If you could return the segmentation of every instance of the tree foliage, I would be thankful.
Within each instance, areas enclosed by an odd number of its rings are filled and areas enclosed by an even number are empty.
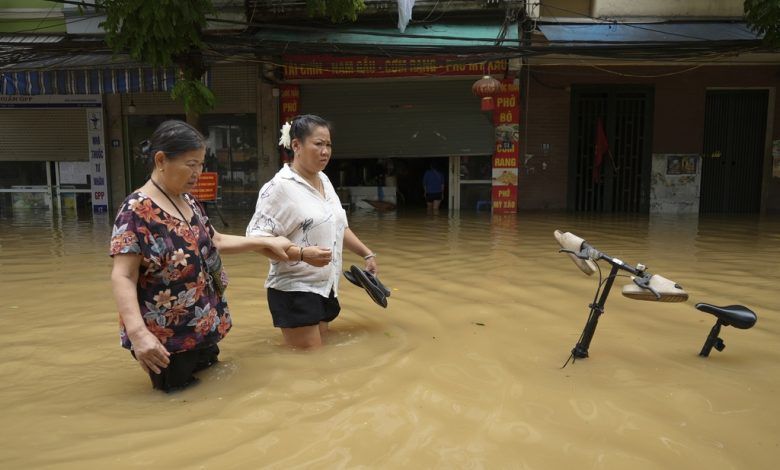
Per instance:
[[[310,15],[328,17],[332,22],[336,23],[344,21],[356,21],[358,13],[365,9],[365,5],[364,0],[307,0],[307,8]]]
[[[745,18],[748,24],[753,31],[763,34],[765,43],[773,47],[780,47],[780,0],[745,0],[744,4]]]
[[[172,91],[172,97],[182,102],[188,115],[206,112],[214,107],[216,99],[212,92],[200,81],[206,70],[202,55],[204,47],[203,32],[207,24],[207,19],[216,12],[211,0],[96,0],[95,7],[106,12],[106,19],[101,25],[106,33],[106,43],[116,52],[127,52],[135,60],[156,67],[178,66],[181,74]],[[325,16],[334,22],[355,21],[359,12],[365,9],[364,0],[306,0],[309,14],[313,16]]]
[[[106,12],[106,19],[101,25],[106,33],[106,43],[116,52],[127,52],[135,60],[156,67],[178,66],[181,75],[177,81],[171,96],[182,102],[187,113],[199,114],[213,108],[216,100],[212,92],[200,81],[206,70],[201,51],[204,46],[202,34],[207,22],[207,16],[215,12],[211,0],[96,0],[96,7]]]

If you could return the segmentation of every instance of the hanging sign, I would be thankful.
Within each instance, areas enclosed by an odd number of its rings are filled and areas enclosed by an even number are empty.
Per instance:
[[[108,212],[108,193],[105,151],[103,125],[103,111],[101,107],[95,107],[93,108],[86,108],[87,130],[88,139],[89,159],[91,178],[92,206],[94,213],[104,213]]]
[[[306,79],[360,78],[375,78],[421,76],[469,76],[489,74],[494,75],[507,73],[508,61],[504,59],[486,62],[463,63],[463,58],[435,56],[398,57],[357,56],[305,55],[292,55],[283,57],[283,72],[285,80]]]
[[[495,145],[492,169],[492,213],[517,213],[517,194],[519,159],[519,87],[512,81],[503,81],[500,92],[494,97],[495,107],[493,114],[495,130]]]
[[[201,173],[197,182],[193,188],[191,194],[201,202],[210,202],[218,200],[217,199],[218,172],[204,172]]]

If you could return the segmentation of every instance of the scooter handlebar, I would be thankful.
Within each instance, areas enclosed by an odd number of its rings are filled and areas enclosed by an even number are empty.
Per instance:
[[[580,257],[584,259],[589,259],[594,261],[598,261],[603,256],[603,253],[593,247],[586,242],[583,242],[579,258]]]
[[[561,251],[567,253],[571,259],[580,270],[587,275],[593,275],[598,269],[595,263],[591,258],[587,249],[596,251],[581,238],[569,232],[562,232],[559,230],[555,230],[554,235],[561,248]]]
[[[680,285],[662,276],[648,273],[644,271],[644,266],[639,265],[635,268],[619,262],[622,268],[638,274],[633,278],[634,282],[623,287],[622,292],[624,296],[638,300],[669,302],[682,302],[688,300],[688,294]],[[591,275],[599,269],[594,261],[607,258],[604,254],[590,245],[582,238],[570,232],[563,232],[555,230],[554,235],[561,248],[561,252],[567,253],[570,258],[585,275]]]
[[[660,275],[652,275],[648,273],[646,275],[633,278],[633,284],[628,284],[623,287],[622,294],[629,298],[637,300],[668,302],[683,302],[688,300],[688,294],[680,285]]]

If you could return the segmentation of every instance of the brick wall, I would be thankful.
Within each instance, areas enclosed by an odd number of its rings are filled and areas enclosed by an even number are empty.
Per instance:
[[[519,210],[552,209],[566,209],[566,199],[569,151],[570,89],[571,85],[616,84],[653,86],[654,90],[654,105],[652,153],[700,153],[702,149],[705,99],[707,88],[770,88],[770,111],[768,126],[773,130],[771,140],[780,139],[780,120],[773,117],[780,109],[780,95],[773,90],[780,82],[780,67],[748,66],[706,66],[673,75],[667,74],[684,70],[691,67],[629,67],[605,66],[611,73],[590,67],[532,66],[533,78],[521,85],[527,96],[527,102],[521,105],[520,139],[527,147],[521,150],[521,164],[519,180],[518,203]],[[771,178],[771,148],[767,145],[768,163],[765,167],[763,207],[769,212],[780,212],[780,178]]]
[[[518,210],[539,209],[566,209],[569,148],[570,95],[567,84],[542,84],[532,79],[530,85],[526,84],[526,102],[522,103],[521,114],[520,137],[521,142],[527,142],[525,149],[521,146],[520,171],[518,179]]]

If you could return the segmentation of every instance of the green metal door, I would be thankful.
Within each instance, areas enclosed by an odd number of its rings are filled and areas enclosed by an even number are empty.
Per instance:
[[[761,196],[762,171],[765,149],[768,97],[768,90],[714,90],[707,92],[706,96],[700,208],[700,213],[756,213],[760,211]]]

